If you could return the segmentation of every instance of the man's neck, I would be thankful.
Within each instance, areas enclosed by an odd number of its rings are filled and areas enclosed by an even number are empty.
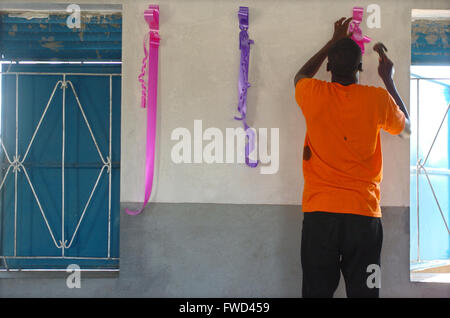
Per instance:
[[[332,82],[335,82],[341,84],[341,85],[346,86],[353,84],[358,84],[358,78],[357,80],[356,76],[352,77],[342,77],[334,75],[332,75]]]

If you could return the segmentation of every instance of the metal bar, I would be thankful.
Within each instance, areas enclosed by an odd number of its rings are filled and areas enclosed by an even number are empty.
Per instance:
[[[70,241],[69,245],[65,246],[65,248],[70,248],[77,233],[80,225],[83,219],[92,198],[98,185],[101,176],[106,166],[105,164],[101,170],[98,176],[94,186],[91,192],[88,200],[85,206],[81,216],[74,232]]]
[[[0,137],[0,143],[3,150],[5,154],[7,160],[9,164],[12,164],[12,162],[5,147],[2,139]]]
[[[60,83],[62,83],[62,81],[60,80],[58,81],[57,81],[54,87],[50,97],[45,108],[31,139],[24,156],[21,162],[22,163],[25,161],[28,155],[30,149],[33,143],[37,133],[41,125],[43,120],[52,101],[57,88]]]
[[[19,64],[15,61],[11,61],[5,74],[8,73],[9,73],[10,70],[13,64]]]
[[[65,75],[70,76],[120,76],[123,74],[113,73],[70,73],[50,72],[0,72],[0,74],[7,75],[13,75],[17,74],[22,75],[42,75],[61,76]]]
[[[436,140],[442,126],[450,108],[450,103],[449,103],[446,111],[444,115],[440,125],[436,133],[432,143],[426,156],[424,161],[422,165],[424,166],[425,165],[428,158]]]
[[[17,253],[17,211],[18,183],[18,174],[19,170],[17,168],[15,169],[14,170],[15,180],[14,201],[14,255],[18,254]],[[16,105],[15,109],[16,115],[15,119],[16,121],[15,134],[16,132],[15,139],[15,160],[19,160],[18,151],[18,127],[19,129],[18,114],[18,74],[16,74],[16,97]]]
[[[94,143],[98,153],[104,165],[105,164],[106,166],[107,163],[104,158],[100,150],[96,140],[86,116],[82,106],[80,102],[77,94],[71,81],[67,81],[70,85],[76,100],[79,108],[81,112],[89,131],[91,135],[91,137]]]
[[[67,160],[65,163],[65,168],[91,168],[100,169],[104,164],[100,162],[94,163],[90,162],[84,163],[67,163]],[[59,168],[63,165],[59,162],[57,163],[47,162],[49,163],[29,162],[23,162],[25,163],[21,163],[26,167],[33,168]],[[10,164],[11,163],[0,162],[0,169],[3,168],[7,168]],[[114,168],[119,168],[120,166],[120,162],[112,162],[111,165]]]
[[[419,91],[419,81],[417,81],[416,84],[416,100],[417,98],[416,107],[416,117],[417,115],[416,122],[417,126],[416,128],[417,132],[416,135],[417,142],[416,150],[416,161],[417,163],[416,168],[418,172],[420,171],[420,167],[419,164],[420,164],[419,157],[419,126],[420,128],[419,119],[419,107],[420,99],[419,101],[420,96]],[[418,174],[417,172],[416,179],[416,198],[417,220],[417,260],[419,263],[420,259],[420,231],[419,202],[420,204],[419,197],[419,172]]]
[[[14,174],[14,180],[15,178],[14,185],[15,183],[14,188],[14,255],[16,255],[17,251],[17,202],[18,180],[18,171],[19,170],[15,169]]]
[[[40,210],[41,214],[43,217],[48,229],[54,243],[57,248],[62,248],[62,246],[58,245],[51,229],[44,212],[42,208],[41,204],[37,196],[34,188],[32,184],[26,169],[23,165],[20,166],[23,168],[24,174],[29,184],[36,201]]]
[[[63,256],[65,257],[59,256],[8,256],[4,255],[6,256],[1,256],[2,258],[7,259],[74,259],[93,260],[119,260],[119,258],[115,258],[95,257],[85,257],[67,256]]]
[[[450,236],[450,230],[446,221],[440,205],[436,195],[433,187],[430,180],[425,168],[422,165],[422,168],[425,173],[425,175],[427,179],[433,194],[435,200],[442,218],[448,233]]]
[[[0,247],[3,253],[3,244],[4,238],[3,240],[4,224],[4,200],[5,195],[1,190],[11,167],[11,161],[9,157],[5,147],[3,143],[2,136],[4,129],[2,126],[2,122],[3,114],[6,113],[2,108],[3,106],[1,95],[0,97],[0,143],[5,155],[6,160],[8,164],[7,170],[5,174],[2,178],[2,181],[0,185],[0,242]],[[6,90],[2,93],[3,83],[3,78],[4,77],[0,76],[0,94],[4,94],[5,96],[4,100],[7,101],[6,94],[7,96]],[[0,73],[3,68],[3,64],[0,64]],[[7,269],[6,260],[5,262],[5,266]],[[1,175],[3,171],[0,171]]]
[[[5,181],[10,169],[11,169],[12,165],[11,165],[9,166],[8,166],[7,170],[0,185],[0,190],[1,190],[3,186]]]
[[[13,273],[24,273],[24,277],[28,277],[28,275],[35,275],[33,273],[37,273],[38,277],[41,278],[43,273],[50,273],[55,274],[59,272],[65,272],[68,270],[64,268],[35,268],[31,269],[25,268],[12,268],[8,270],[4,269],[0,269],[0,273],[4,275],[4,272],[9,273],[13,275]],[[118,273],[121,271],[117,268],[86,268],[84,269],[82,268],[78,271],[85,273],[84,276],[89,275],[95,275],[94,277],[100,278],[102,277],[106,278],[109,277],[113,277],[110,273]],[[101,276],[97,276],[95,274],[96,272],[101,273]],[[53,275],[49,277],[50,279]],[[98,265],[93,265],[96,266]],[[10,274],[5,274],[8,275]]]
[[[5,269],[8,271],[9,270],[7,260],[6,262],[6,258],[4,255],[2,258],[5,265]]]
[[[65,157],[65,99],[67,83],[66,79],[66,75],[64,73],[63,78],[62,87],[63,91],[62,96],[62,163],[61,170],[62,176],[61,174],[62,182],[62,202],[61,213],[62,217],[61,228],[61,241],[60,243],[61,247],[62,255],[64,257],[66,240],[65,239],[65,171],[64,167]]]
[[[16,88],[15,94],[16,100],[16,105],[15,110],[16,114],[15,115],[16,125],[15,129],[16,135],[15,154],[17,158],[18,155],[18,117],[18,76],[20,75],[16,74],[15,79],[16,77],[16,84],[15,88]]]
[[[413,77],[409,79],[413,80],[450,80],[450,78],[444,77]],[[418,76],[419,75],[413,74],[410,75],[414,76]]]
[[[429,175],[439,175],[450,176],[450,169],[441,168],[425,167],[426,168]],[[417,167],[415,166],[410,166],[410,173],[416,174],[415,173],[420,173],[420,169],[419,168],[419,172],[417,172]]]
[[[112,169],[111,165],[112,159],[112,76],[110,76],[109,79],[109,108],[110,112],[109,117],[109,158],[108,160],[110,165],[109,168],[109,174],[108,179],[109,177],[108,183],[109,181],[108,188],[108,252],[107,254],[109,258],[110,256],[111,236],[111,198],[112,176]]]

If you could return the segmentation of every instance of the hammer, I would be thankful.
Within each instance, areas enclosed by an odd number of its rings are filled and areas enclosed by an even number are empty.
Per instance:
[[[380,60],[384,60],[384,59],[386,56],[385,52],[387,52],[388,51],[384,44],[380,42],[378,42],[373,46],[373,50],[379,54]]]

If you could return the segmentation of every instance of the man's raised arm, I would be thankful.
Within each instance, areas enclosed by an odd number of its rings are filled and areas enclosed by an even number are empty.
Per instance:
[[[334,43],[343,38],[352,36],[348,32],[348,27],[352,19],[343,17],[334,23],[334,33],[332,39],[326,43],[324,47],[323,47],[312,57],[302,66],[295,76],[294,81],[294,87],[300,79],[305,78],[312,78],[317,72],[323,63],[327,55],[330,48]]]
[[[385,46],[381,43],[374,44],[374,50],[380,55],[379,61],[378,72],[380,77],[383,81],[387,90],[393,98],[400,109],[404,114],[406,119],[405,122],[405,127],[403,131],[400,135],[404,137],[408,137],[411,133],[410,125],[410,121],[408,112],[397,90],[393,79],[394,71],[394,67],[393,62],[389,59],[385,53],[387,50]]]

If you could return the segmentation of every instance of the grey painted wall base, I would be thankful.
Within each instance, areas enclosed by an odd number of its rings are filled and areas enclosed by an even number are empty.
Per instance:
[[[22,278],[0,279],[0,297],[301,297],[301,285],[300,244],[302,215],[300,206],[152,203],[140,216],[121,215],[121,253],[120,274],[118,278],[81,278],[81,289],[68,289],[64,278]],[[450,297],[450,284],[422,283],[409,283],[409,208],[383,207],[384,239],[382,257],[382,297]],[[346,297],[342,278],[335,297]],[[123,204],[122,208],[140,206],[135,204]]]

